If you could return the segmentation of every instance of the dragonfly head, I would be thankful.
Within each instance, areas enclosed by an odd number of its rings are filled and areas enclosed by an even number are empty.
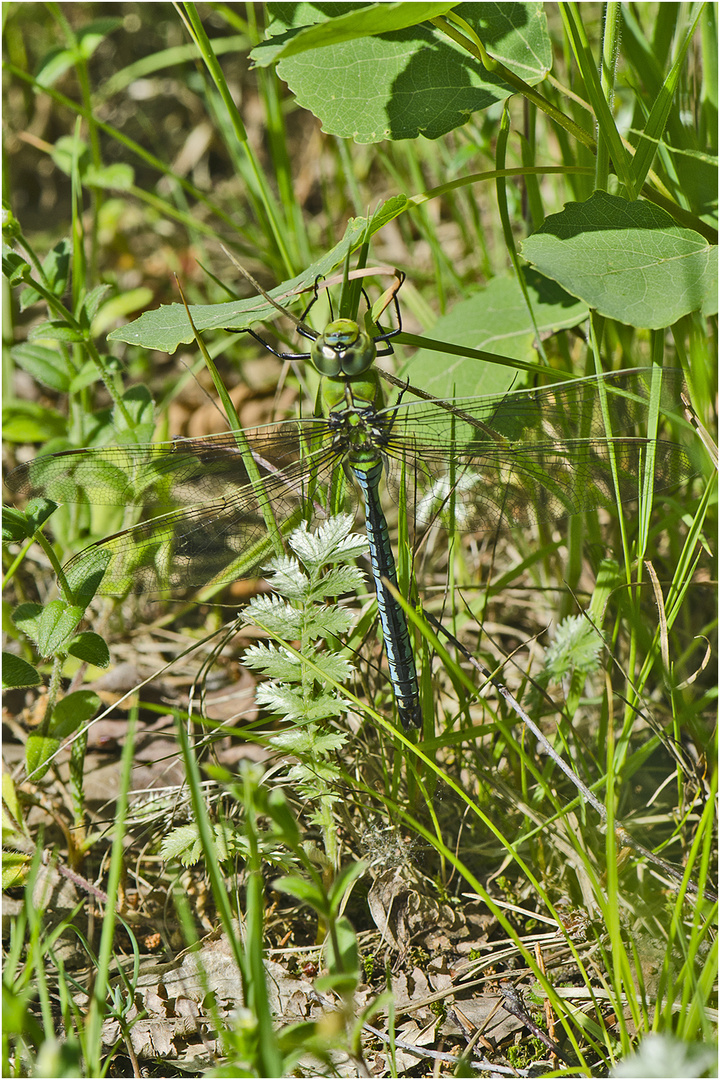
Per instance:
[[[338,319],[328,324],[323,332],[314,341],[311,347],[311,360],[316,369],[323,375],[336,378],[357,376],[365,372],[372,366],[377,354],[373,339],[353,321],[349,319]]]

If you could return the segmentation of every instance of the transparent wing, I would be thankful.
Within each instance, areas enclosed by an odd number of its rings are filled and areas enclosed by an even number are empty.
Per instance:
[[[664,370],[659,388],[648,369],[562,383],[538,390],[449,402],[407,401],[366,418],[366,438],[389,465],[389,485],[397,490],[403,465],[405,469],[405,495],[418,529],[439,518],[451,503],[459,529],[470,530],[526,525],[539,518],[555,518],[605,505],[637,498],[642,471],[652,459],[655,490],[677,483],[695,471],[682,445],[646,438],[649,394],[656,394],[663,407],[677,403],[682,386],[682,373]],[[105,568],[102,592],[167,591],[249,575],[266,564],[274,549],[273,533],[324,512],[351,438],[325,419],[300,419],[245,431],[242,445],[233,433],[147,445],[70,451],[30,461],[9,475],[7,485],[19,494],[42,494],[56,501],[141,507],[147,520],[87,548],[67,564],[70,575]]]
[[[44,495],[57,502],[115,505],[136,504],[149,519],[92,545],[73,558],[64,569],[72,582],[95,570],[105,570],[100,592],[116,595],[131,590],[158,593],[229,580],[252,573],[267,563],[274,550],[273,534],[297,524],[303,515],[323,515],[329,480],[341,455],[333,446],[326,421],[299,420],[246,431],[244,452],[231,432],[199,439],[179,439],[170,443],[69,451],[31,461],[8,476],[7,487],[22,495]]]
[[[34,459],[11,472],[5,481],[10,490],[22,495],[41,494],[59,503],[83,503],[121,506],[133,501],[156,509],[165,509],[207,498],[216,499],[232,494],[250,481],[244,449],[248,450],[261,471],[277,472],[296,462],[303,454],[326,439],[328,426],[324,419],[289,420],[243,432],[244,444],[231,431],[194,439],[178,438],[170,442],[73,450]]]
[[[426,402],[403,403],[384,414],[392,423],[385,450],[388,459],[406,463],[405,482],[408,498],[414,501],[416,526],[421,528],[443,512],[453,491],[456,522],[461,529],[476,530],[527,525],[538,519],[557,518],[602,506],[615,506],[617,491],[622,501],[637,499],[644,468],[652,454],[655,491],[670,486],[696,472],[681,444],[646,438],[649,395],[658,391],[663,409],[679,402],[683,373],[666,369],[659,383],[651,387],[651,372],[645,369],[563,383],[537,390],[512,392],[502,396],[474,399],[457,399],[442,405]],[[389,468],[391,486],[399,485],[399,464]]]

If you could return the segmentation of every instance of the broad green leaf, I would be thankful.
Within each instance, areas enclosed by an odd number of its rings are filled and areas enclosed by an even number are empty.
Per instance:
[[[669,326],[688,313],[700,310],[707,316],[717,311],[717,250],[695,231],[679,226],[669,214],[653,204],[642,200],[629,201],[597,190],[585,203],[567,203],[563,211],[547,218],[541,228],[523,243],[523,256],[540,271],[558,282],[569,292],[605,316],[633,326],[656,329]]]
[[[66,358],[57,350],[35,343],[28,342],[13,347],[10,351],[11,356],[17,365],[42,384],[61,393],[67,392],[70,386],[71,376]]]
[[[367,864],[361,861],[348,863],[340,872],[334,880],[329,891],[329,898],[333,908],[339,908],[344,896],[350,889],[353,882],[363,875],[367,868]]]
[[[30,861],[30,856],[17,852],[3,851],[2,856],[2,863],[1,880],[3,892],[10,889],[21,886],[26,879]]]
[[[100,586],[110,557],[109,552],[101,547],[96,547],[93,552],[93,560],[87,559],[78,568],[76,564],[71,564],[66,571],[66,579],[75,601],[82,613],[94,596]]]
[[[104,334],[111,325],[132,312],[145,307],[152,301],[153,295],[152,290],[146,287],[139,288],[121,293],[107,301],[99,310],[96,316],[92,319],[91,334],[94,337]]]
[[[30,527],[34,532],[41,527],[48,518],[54,513],[58,506],[53,500],[39,496],[30,500],[25,508],[25,513]]]
[[[469,299],[459,303],[436,323],[429,333],[431,338],[528,362],[538,361],[534,346],[535,332],[525,299],[516,277],[493,278],[487,286]],[[411,384],[439,398],[474,396],[504,392],[513,385],[518,386],[518,373],[511,368],[476,359],[444,355],[433,350],[421,349],[402,371]],[[588,309],[553,282],[529,269],[525,276],[539,331],[548,333],[575,326],[587,318]]]
[[[70,383],[69,392],[75,394],[90,385],[99,380],[101,376],[97,366],[92,359],[86,361]],[[91,328],[91,336],[95,332]]]
[[[48,52],[43,59],[39,70],[36,76],[36,82],[39,87],[50,87],[72,66],[74,59],[73,50],[65,48],[60,49],[56,48]]]
[[[51,154],[53,162],[63,172],[70,177],[76,164],[82,179],[90,161],[90,152],[87,143],[80,139],[76,139],[75,136],[60,136],[54,145]]]
[[[97,47],[109,34],[122,27],[123,23],[122,18],[110,16],[96,19],[89,23],[84,27],[76,31],[79,50],[85,60],[89,59]]]
[[[32,327],[28,334],[28,340],[32,341],[41,340],[53,340],[74,343],[82,342],[84,338],[82,331],[65,320],[46,320]]]
[[[123,403],[130,418],[130,425],[120,408],[116,406],[113,412],[113,417],[117,443],[137,443],[151,441],[154,433],[154,403],[148,387],[143,384],[139,384],[128,389],[123,395]]]
[[[263,785],[258,790],[258,803],[261,808],[270,818],[275,830],[285,837],[287,843],[295,845],[300,843],[300,832],[297,820],[288,803],[285,794],[279,789],[269,789]]]
[[[62,238],[49,253],[43,261],[43,269],[44,283],[56,297],[62,297],[67,287],[70,274],[71,244],[69,238]],[[21,311],[42,299],[41,295],[34,287],[30,287],[21,293],[19,302]]]
[[[77,48],[68,47],[49,51],[42,61],[36,80],[39,86],[50,87],[68,70],[82,59],[87,60],[106,36],[115,29],[122,26],[122,19],[110,17],[95,20],[76,32]]]
[[[14,781],[10,772],[3,771],[1,781],[3,808],[2,807],[3,819],[3,828],[7,827],[17,833],[16,825],[23,826],[23,812],[21,804],[18,798],[16,786]],[[7,821],[8,811],[14,820],[12,824]]]
[[[32,534],[29,530],[27,520],[24,512],[10,507],[3,506],[2,513],[2,543],[19,542],[27,538]]]
[[[78,690],[68,695],[57,702],[53,711],[50,726],[50,733],[56,737],[62,739],[77,731],[81,726],[93,718],[101,707],[101,700],[97,693],[89,690]]]
[[[57,508],[57,504],[51,500],[39,497],[30,501],[23,511],[3,505],[2,525],[3,529],[3,542],[19,541],[32,537],[44,522]]]
[[[446,13],[457,6],[457,0],[450,3],[412,3],[402,2],[363,5],[336,5],[355,9],[308,26],[298,26],[294,29],[274,34],[270,41],[264,42],[251,51],[250,56],[258,66],[265,67],[277,61],[312,49],[334,45],[364,37],[396,31]],[[274,4],[269,6],[273,12],[282,5]],[[273,33],[274,22],[268,32]]]
[[[94,666],[104,668],[108,667],[110,660],[109,650],[106,641],[99,635],[90,631],[85,631],[73,638],[68,648],[68,652],[79,659]]]
[[[338,973],[323,975],[314,980],[314,985],[320,993],[327,994],[332,993],[342,997],[346,997],[353,993],[359,980],[359,974],[355,972],[351,974]]]
[[[327,911],[327,899],[315,884],[308,879],[293,875],[288,875],[272,882],[272,888],[279,892],[288,894],[303,902],[308,904],[315,910],[321,912]]]
[[[83,183],[88,187],[104,189],[127,191],[131,189],[134,183],[135,176],[133,168],[127,163],[119,162],[102,167],[88,166],[83,175]]]
[[[8,652],[2,652],[2,684],[4,689],[15,689],[35,686],[42,683],[42,678],[34,667],[22,658]]]
[[[29,603],[20,605],[13,614],[13,622],[36,643],[41,656],[52,656],[71,635],[82,617],[84,609],[61,600],[56,600],[44,605]]]
[[[3,274],[7,279],[10,286],[14,286],[31,277],[32,271],[29,263],[16,252],[10,251],[3,254],[2,261],[2,270]]]
[[[11,617],[14,624],[21,630],[36,644],[38,643],[39,629],[39,621],[44,610],[43,605],[31,602],[27,602],[17,606],[13,612]]]
[[[338,951],[336,955],[333,937],[329,935],[326,944],[326,957],[330,975],[359,975],[359,958],[356,933],[346,916],[341,916],[336,920],[335,927],[338,946]]]
[[[366,236],[371,236],[407,208],[407,197],[400,195],[388,200],[372,217],[350,219],[343,239],[328,253],[296,277],[270,290],[269,295],[282,305],[287,305],[292,298],[313,286],[317,278],[326,276],[342,263],[347,253],[356,249]],[[107,340],[118,340],[171,353],[181,344],[188,344],[194,340],[184,305],[172,304],[144,313],[139,319],[110,333]],[[258,295],[245,300],[213,305],[194,305],[189,308],[198,331],[217,329],[241,330],[277,316],[277,310]]]
[[[271,4],[270,36],[300,29],[323,24],[328,39],[333,41],[335,21],[342,20],[337,36],[342,37],[345,20],[375,19],[372,36],[337,41],[279,61],[278,74],[291,87],[299,103],[319,117],[326,132],[364,143],[423,136],[433,139],[465,124],[470,114],[490,107],[516,92],[485,69],[473,55],[426,21],[396,30],[395,18],[407,23],[415,5],[419,21],[438,13],[425,4],[378,4],[359,9],[354,4]],[[542,3],[462,3],[460,12],[491,54],[531,85],[543,80],[552,63],[551,45]]]
[[[104,297],[111,287],[107,284],[101,284],[92,289],[82,300],[79,306],[80,310],[76,312],[76,317],[84,316],[85,322],[89,325],[97,312]]]
[[[9,443],[43,443],[50,438],[64,435],[67,429],[67,420],[57,412],[33,402],[15,400],[3,410],[3,437]]]
[[[33,782],[37,782],[45,776],[50,766],[50,760],[60,747],[60,739],[33,733],[28,736],[25,756],[27,773]]]

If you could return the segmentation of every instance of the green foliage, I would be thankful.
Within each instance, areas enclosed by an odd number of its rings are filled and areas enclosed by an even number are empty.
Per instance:
[[[593,626],[584,616],[578,615],[566,619],[558,626],[554,641],[547,651],[545,659],[546,670],[553,679],[561,679],[570,671],[574,669],[587,674],[597,670],[601,651],[603,647],[603,641]]]
[[[21,658],[7,652],[2,653],[2,676],[4,689],[19,688],[34,686],[42,683],[42,678],[34,667]]]
[[[407,199],[403,196],[395,196],[383,204],[368,218],[354,218],[348,223],[344,237],[328,252],[297,276],[270,290],[268,295],[277,302],[285,301],[311,289],[318,279],[326,276],[343,263],[348,253],[355,250],[407,208]],[[193,341],[193,332],[183,305],[175,304],[146,312],[133,322],[112,332],[109,339],[172,352],[182,343]],[[276,310],[272,304],[260,297],[254,296],[247,300],[211,305],[190,305],[190,313],[197,331],[218,329],[229,330],[243,330],[276,315]]]
[[[15,783],[9,773],[4,772],[2,776],[2,891],[19,886],[25,881],[31,862],[32,841],[24,819],[25,817]]]
[[[469,58],[466,52],[451,39],[425,23],[450,10],[450,4],[416,4],[411,10],[401,4],[374,4],[362,11],[333,17],[312,3],[273,8],[276,16],[268,27],[269,42],[254,49],[252,55],[259,64],[278,62],[278,75],[287,82],[300,104],[318,116],[326,132],[363,143],[424,137],[434,139],[464,124],[475,110],[487,110],[514,91]],[[471,4],[463,6],[463,17],[476,25],[490,50],[531,85],[542,80],[551,64],[551,45],[542,3],[488,6]],[[273,38],[283,34],[283,47],[278,51]]]
[[[717,248],[696,231],[680,228],[669,213],[642,200],[630,201],[599,190],[583,203],[569,203],[561,213],[549,216],[541,227],[523,243],[523,256],[539,271],[548,276],[602,315],[634,326],[656,329],[670,325],[692,312],[701,311],[703,315],[717,314]]]
[[[346,714],[350,706],[332,687],[346,680],[352,670],[348,661],[336,652],[322,652],[319,647],[349,630],[352,620],[348,610],[326,602],[359,588],[364,576],[351,562],[366,550],[367,539],[351,534],[354,519],[344,514],[329,519],[312,534],[304,523],[287,538],[295,557],[275,558],[270,565],[273,586],[282,597],[256,597],[247,607],[243,616],[276,638],[300,642],[297,651],[286,646],[260,644],[247,649],[244,663],[272,680],[256,688],[257,703],[287,720],[290,726],[267,739],[271,746],[300,760],[288,770],[288,778],[303,796],[318,807],[310,818],[323,828],[328,858],[335,862],[337,849],[331,806],[341,796],[336,793],[340,775],[334,756],[341,752],[347,740],[343,732],[326,729],[322,723]]]
[[[83,614],[83,608],[57,599],[46,606],[28,603],[21,605],[14,612],[13,621],[37,646],[41,656],[46,657],[55,653],[72,634]]]
[[[196,822],[173,829],[164,837],[160,846],[160,856],[167,861],[177,859],[185,868],[198,863],[204,856],[204,841]],[[229,822],[215,822],[212,827],[213,848],[215,857],[230,873],[238,858],[246,861],[252,853],[251,843],[246,836]],[[264,862],[274,867],[286,870],[295,867],[295,861],[288,855],[287,848],[273,831],[258,837],[257,848]]]
[[[573,300],[569,293],[555,285],[549,276],[541,276],[528,267],[523,267],[524,282],[532,307],[531,311],[518,281],[512,276],[498,275],[466,300],[453,306],[451,312],[437,320],[432,331],[437,347],[421,347],[403,369],[413,384],[440,398],[503,393],[515,384],[517,370],[511,363],[505,366],[491,360],[468,359],[467,350],[483,350],[504,359],[512,358],[526,364],[535,364],[537,356],[534,344],[536,333],[549,334],[580,324],[588,315],[587,305]],[[442,343],[450,340],[459,347],[459,355],[438,364],[438,352],[442,352]]]
[[[107,644],[103,638],[91,631],[83,631],[73,638],[68,647],[68,653],[84,662],[91,664],[97,667],[104,668],[108,667],[110,662],[110,656]]]
[[[276,319],[278,311],[239,282],[219,244],[226,243],[283,307],[341,265],[347,252],[404,269],[403,332],[395,341],[402,376],[437,397],[500,393],[525,381],[656,364],[685,370],[690,400],[713,444],[716,354],[717,24],[712,5],[607,5],[603,16],[589,5],[314,4],[270,5],[267,32],[255,6],[125,5],[120,18],[105,19],[97,4],[9,6],[5,18],[7,171],[3,266],[7,285],[3,420],[10,456],[169,438],[186,378],[150,350],[173,351],[194,339],[172,275],[177,271],[193,319],[224,382],[256,402],[280,380],[280,368],[228,332]],[[714,875],[714,672],[716,495],[700,477],[653,508],[646,485],[638,513],[588,515],[563,533],[521,529],[508,538],[466,537],[460,523],[471,493],[455,487],[452,543],[419,536],[404,576],[456,640],[434,639],[423,619],[415,634],[428,722],[423,744],[344,727],[351,708],[340,687],[352,668],[336,641],[352,624],[348,609],[328,602],[358,587],[356,572],[323,554],[331,570],[313,569],[312,532],[274,573],[282,598],[264,598],[253,610],[274,639],[246,650],[245,660],[268,679],[257,698],[282,728],[260,736],[252,719],[241,732],[294,759],[283,767],[205,768],[235,811],[210,806],[186,723],[177,728],[193,807],[193,825],[171,826],[163,850],[169,863],[203,871],[243,980],[244,1004],[223,1034],[225,1059],[212,1075],[290,1075],[314,1055],[329,1072],[340,1048],[366,1073],[360,1033],[381,999],[354,1013],[351,996],[360,976],[354,910],[344,905],[363,868],[354,851],[378,815],[404,850],[407,830],[424,842],[420,867],[464,913],[467,887],[484,897],[494,922],[474,957],[480,977],[497,979],[519,961],[556,1011],[556,1031],[583,1073],[637,1068],[631,1050],[653,1051],[648,1031],[660,1032],[663,1074],[701,1075],[715,1039],[715,909],[701,894]],[[69,799],[47,815],[61,862],[89,854],[88,876],[108,892],[91,1009],[80,1014],[54,947],[60,933],[32,903],[49,784],[27,816],[22,783],[5,785],[3,884],[25,888],[22,910],[13,916],[4,976],[3,1074],[104,1075],[115,1067],[101,1040],[103,1015],[127,1016],[128,991],[109,987],[119,874],[152,851],[137,877],[160,891],[155,846],[123,834],[123,801],[108,808],[109,836],[82,841],[84,739],[75,738]],[[94,597],[105,570],[101,555],[88,577],[60,570],[69,555],[131,523],[124,507],[45,504],[4,513],[9,650],[3,674],[17,732],[42,677],[49,690],[25,745],[35,784],[69,734],[76,738],[100,704],[80,683],[84,665],[107,666],[128,628],[159,629],[136,595],[112,609]],[[263,964],[267,933],[262,867],[284,874],[275,886],[313,912],[325,942],[322,987],[340,1003],[335,1037],[314,1021],[276,1029]],[[539,966],[513,921],[492,905],[501,860],[512,904],[563,933],[562,966]],[[462,647],[520,699],[570,769],[563,774],[491,683],[482,692]],[[174,629],[200,641],[199,620],[220,624],[206,592],[203,607],[174,606]],[[296,365],[282,375],[284,390],[316,403],[316,375]],[[695,439],[691,426],[665,420],[657,402],[652,424],[675,441]],[[572,1002],[568,983],[580,983],[595,998]],[[373,628],[370,610],[356,628],[353,645]],[[246,920],[241,941],[231,915],[239,906]],[[603,818],[572,776],[599,797]],[[281,325],[277,337],[296,352],[297,341]],[[323,295],[310,318],[328,319]],[[306,833],[319,823],[323,846]]]

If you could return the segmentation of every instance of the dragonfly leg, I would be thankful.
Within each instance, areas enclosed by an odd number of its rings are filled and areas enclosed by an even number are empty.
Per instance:
[[[312,341],[316,340],[319,335],[314,331],[301,325],[318,298],[318,284],[322,277],[318,276],[315,281],[312,298],[304,310],[296,327],[298,334]],[[282,353],[273,348],[267,341],[252,329],[246,328],[245,332],[249,333],[268,351],[277,357],[284,360],[307,360],[311,358],[311,353]]]
[[[405,274],[401,271],[397,286],[393,294],[393,301],[395,309],[397,322],[397,327],[374,338],[376,344],[383,341],[387,343],[386,348],[377,350],[377,356],[386,356],[394,353],[393,347],[390,343],[389,339],[398,335],[402,330],[402,318],[397,294],[405,279]],[[378,328],[381,329],[378,321]],[[368,301],[368,308],[370,306]]]
[[[262,345],[268,351],[277,357],[284,360],[306,360],[310,359],[310,353],[282,353],[273,348],[269,343],[252,329],[248,328],[244,331],[249,334]],[[304,336],[311,336],[307,332]]]

